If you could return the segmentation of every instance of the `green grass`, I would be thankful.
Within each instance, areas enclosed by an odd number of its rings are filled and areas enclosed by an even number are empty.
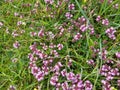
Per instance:
[[[91,67],[85,62],[90,59],[91,59],[92,52],[90,48],[92,46],[99,48],[102,52],[102,48],[108,46],[108,48],[109,58],[113,58],[114,60],[114,53],[120,51],[120,46],[117,44],[120,44],[120,7],[119,5],[119,9],[115,10],[113,9],[112,5],[116,3],[120,4],[120,0],[114,0],[112,4],[108,5],[106,0],[101,4],[97,2],[100,0],[88,0],[84,4],[83,0],[71,0],[69,1],[75,4],[75,10],[71,12],[74,14],[74,19],[78,19],[76,18],[83,16],[87,19],[87,24],[91,23],[92,24],[93,24],[95,28],[95,32],[101,36],[98,38],[94,36],[89,35],[89,32],[87,32],[82,35],[86,38],[74,43],[71,43],[71,36],[79,30],[76,30],[76,29],[72,31],[72,35],[71,33],[67,33],[62,38],[58,36],[55,40],[47,40],[47,38],[30,37],[30,32],[34,31],[38,32],[43,25],[45,27],[45,31],[52,31],[53,33],[57,33],[60,31],[56,29],[55,30],[54,26],[60,26],[65,22],[69,25],[65,27],[66,31],[67,32],[67,28],[71,25],[69,19],[68,21],[65,17],[65,13],[68,11],[67,6],[68,8],[67,3],[63,2],[61,7],[57,8],[56,10],[55,4],[51,5],[51,10],[47,11],[46,10],[47,5],[44,2],[44,0],[14,0],[14,2],[10,2],[8,3],[3,0],[0,0],[0,22],[4,22],[4,26],[0,28],[0,90],[6,90],[8,89],[10,85],[12,85],[16,86],[17,90],[32,90],[37,87],[40,86],[42,90],[55,90],[55,88],[49,84],[50,77],[52,76],[52,73],[45,77],[45,80],[38,82],[31,73],[29,67],[28,69],[29,64],[29,60],[27,57],[28,53],[30,53],[29,47],[34,41],[39,42],[43,42],[43,41],[48,44],[52,42],[56,44],[60,43],[64,44],[64,49],[60,51],[59,51],[61,59],[59,60],[65,63],[65,68],[67,65],[67,60],[66,63],[64,58],[68,55],[72,58],[73,62],[72,68],[68,68],[68,71],[72,71],[76,73],[80,73],[82,75],[82,79],[85,80],[90,80],[93,84],[93,90],[102,90],[101,87],[101,80],[104,78],[100,76],[99,71],[103,63],[104,63],[102,59],[98,57],[95,59],[96,65],[95,67]],[[109,39],[108,38],[105,34],[106,27],[102,26],[102,25],[95,22],[95,16],[96,18],[98,14],[105,18],[108,18],[110,22],[110,26],[111,26],[115,27],[117,31],[116,36],[116,40],[113,41]],[[19,34],[21,30],[25,30],[25,33],[21,34],[17,37],[13,38],[12,33],[15,29]],[[37,13],[33,14],[30,12],[34,9],[34,5],[36,1],[38,1],[40,5],[37,9]],[[16,40],[20,42],[20,48],[17,49],[13,48],[13,44]],[[27,24],[25,26],[23,25],[18,27],[16,24],[19,20],[23,21]],[[23,18],[15,17],[14,14],[16,12],[24,16]],[[54,18],[51,18],[47,16],[52,12],[56,13]],[[29,3],[32,5],[29,7],[23,7],[21,6],[25,3]],[[107,39],[108,43],[103,45],[102,41]],[[18,59],[18,61],[16,62],[12,62],[13,57]],[[83,6],[89,6],[86,11],[83,8]],[[91,10],[95,10],[93,14],[89,14]],[[6,31],[7,27],[10,33],[11,34],[7,34]],[[97,45],[94,44],[95,40],[99,44]],[[45,52],[50,54],[50,51]],[[115,84],[114,83],[111,85],[116,86]],[[62,77],[60,81],[62,82]]]

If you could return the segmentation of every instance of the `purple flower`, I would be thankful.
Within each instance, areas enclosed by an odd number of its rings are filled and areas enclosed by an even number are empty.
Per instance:
[[[84,32],[89,28],[84,24],[80,26],[80,30],[83,32]]]
[[[61,72],[61,74],[64,78],[65,77],[67,73],[66,70],[67,69],[63,69]]]
[[[56,57],[60,56],[59,55],[57,51],[56,50],[52,50],[51,53],[52,54]]]
[[[101,18],[101,16],[97,16],[96,21],[99,22],[100,22]]]
[[[58,76],[52,76],[50,80],[50,84],[54,86],[56,85],[58,80]]]
[[[37,75],[40,70],[38,67],[32,67],[31,70],[31,72],[34,76]]]
[[[116,31],[113,27],[111,27],[106,30],[106,34],[107,34],[109,38],[115,40],[116,38],[114,34]]]
[[[101,80],[102,85],[103,84],[102,88],[104,89],[102,90],[110,90],[111,86],[109,82],[106,80]]]
[[[77,84],[77,88],[78,87],[81,89],[85,88],[84,87],[83,81],[81,80],[79,80]]]
[[[38,37],[43,37],[44,35],[44,31],[42,30],[41,29],[38,33]]]
[[[69,88],[69,87],[67,82],[63,82],[65,83],[62,83],[62,90],[68,90]]]
[[[111,70],[111,67],[106,64],[104,65],[102,65],[101,70],[103,71],[107,71]]]
[[[86,82],[85,80],[84,87],[85,85],[85,90],[92,90],[93,86],[91,82],[87,80]]]
[[[83,16],[78,18],[78,23],[79,21],[80,25],[82,25],[86,22],[86,18]]]
[[[36,79],[39,81],[43,80],[44,79],[44,75],[43,71],[39,71],[36,75]]]
[[[107,58],[107,50],[103,48],[102,51],[102,52],[97,53],[99,54],[99,58],[100,57],[104,60],[108,59]]]
[[[63,44],[58,44],[57,46],[59,51],[60,50],[63,48]]]
[[[69,19],[73,17],[72,13],[71,15],[70,12],[67,12],[65,15],[67,19]]]
[[[45,75],[48,75],[49,69],[49,67],[47,66],[42,66],[42,69]]]
[[[74,37],[75,38],[72,40],[76,41],[78,40],[83,36],[79,33],[77,33]]]
[[[102,22],[103,25],[108,26],[109,24],[109,23],[108,19],[103,19]]]
[[[56,85],[56,90],[60,90],[59,89],[61,85],[62,84],[58,83]]]
[[[53,71],[57,71],[57,73],[60,69],[60,67],[64,66],[60,63],[62,62],[58,62],[53,68]]]
[[[70,72],[66,74],[67,80],[70,80],[71,81],[75,79],[75,74],[72,72]]]
[[[95,64],[94,60],[91,59],[87,61],[88,64],[94,66]]]
[[[73,3],[68,5],[69,10],[74,10],[75,9],[75,5]]]

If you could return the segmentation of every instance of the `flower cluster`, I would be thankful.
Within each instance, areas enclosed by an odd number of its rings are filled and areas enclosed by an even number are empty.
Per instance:
[[[99,22],[103,23],[101,24],[107,26],[109,25],[109,21],[106,17],[106,19],[102,19],[102,18],[99,14],[96,18],[97,23],[98,22]]]
[[[15,49],[21,49],[23,44],[21,43],[25,40],[21,41],[18,41],[20,36],[24,33],[28,33],[30,34],[25,41],[30,40],[27,42],[30,46],[29,47],[30,51],[28,55],[29,63],[29,68],[31,72],[31,74],[35,77],[38,82],[42,82],[42,80],[46,80],[49,75],[49,80],[48,80],[51,86],[55,88],[57,90],[93,90],[93,87],[95,88],[99,85],[96,82],[96,86],[93,86],[93,85],[95,81],[88,77],[90,77],[94,76],[92,73],[100,74],[98,79],[103,90],[112,90],[112,87],[114,87],[114,84],[112,85],[113,82],[115,82],[116,86],[120,87],[120,80],[118,79],[120,76],[120,68],[119,70],[120,64],[119,60],[120,58],[120,52],[114,50],[113,52],[109,52],[111,43],[108,43],[111,39],[115,41],[116,41],[117,35],[116,37],[117,31],[114,27],[111,26],[112,23],[110,22],[108,18],[101,15],[96,15],[95,11],[97,8],[94,10],[90,10],[89,14],[86,5],[86,0],[84,4],[81,8],[84,10],[86,10],[85,14],[81,13],[77,14],[75,13],[78,13],[78,8],[75,3],[74,3],[69,0],[57,0],[59,1],[51,0],[44,0],[44,2],[40,1],[36,1],[33,5],[29,3],[23,3],[21,6],[25,8],[29,7],[30,11],[28,11],[30,14],[30,21],[29,19],[27,23],[26,20],[27,13],[25,14],[17,11],[11,14],[16,18],[18,18],[16,22],[15,21],[17,29],[15,28],[11,33],[10,30],[12,28],[5,28],[6,29],[6,33],[10,35],[10,33],[12,37],[15,41],[12,44]],[[113,3],[113,0],[107,0],[106,4],[107,3],[113,5],[114,9],[115,7],[117,10],[119,5],[117,3]],[[33,18],[36,17],[39,13],[40,12],[40,16],[39,18],[43,20],[39,23],[37,22],[37,18]],[[6,23],[5,24],[2,20],[0,23],[0,28],[2,27],[4,28]],[[17,62],[19,58],[15,57],[13,59],[12,57],[12,62]],[[38,10],[42,8],[42,4],[43,6],[47,5],[45,9],[40,11],[41,10]],[[30,29],[28,31],[22,30],[24,29],[29,26]],[[95,15],[96,19],[92,18],[94,20],[88,20]],[[96,69],[96,67],[99,72],[91,72],[93,68],[93,71],[97,70]],[[105,2],[105,0],[100,0],[101,3]],[[13,86],[10,86],[11,89],[15,90]],[[58,18],[62,21],[60,21],[56,22]],[[86,74],[90,74],[87,77]],[[8,1],[12,1],[10,0],[5,0]],[[103,27],[104,28],[99,28],[99,27]],[[33,6],[32,10],[31,6]],[[62,17],[60,16],[62,13]],[[84,76],[84,72],[86,72],[85,74]],[[81,15],[78,17],[76,16]],[[66,19],[63,21],[61,20]],[[43,21],[46,20],[47,22]],[[34,17],[31,16],[34,15]],[[116,47],[113,48],[116,49]],[[41,15],[44,14],[43,16]],[[55,15],[58,14],[60,15]],[[96,23],[91,23],[94,22]],[[116,79],[118,80],[113,80]]]
[[[68,7],[69,10],[74,10],[75,9],[75,5],[72,3],[73,4],[69,4]]]
[[[109,38],[115,40],[116,39],[115,34],[116,30],[112,27],[111,27],[106,30],[106,34],[107,34]]]
[[[53,4],[54,2],[54,0],[44,0],[46,4]]]
[[[70,19],[74,16],[69,12],[67,12],[65,15],[67,19]]]
[[[103,19],[102,22],[102,24],[108,26],[109,24],[109,23],[108,19]]]
[[[84,83],[83,80],[81,80],[80,74],[76,74],[76,75],[72,72],[67,73],[67,71],[65,69],[60,72],[62,73],[60,73],[55,76],[55,75],[51,77],[50,84],[56,87],[57,89],[58,90],[61,88],[63,89],[61,90],[85,90],[83,89],[88,90],[92,90],[93,88],[93,87],[92,83],[88,80],[87,79]],[[67,80],[66,81],[62,83],[58,82],[59,78],[58,80],[59,77],[57,76],[60,76],[61,74],[64,78],[65,76]],[[71,83],[71,85],[68,84]]]
[[[103,77],[104,75],[106,79],[101,81],[103,85],[103,89],[105,90],[109,90],[108,89],[112,90],[109,88],[111,88],[111,86],[110,81],[114,79],[114,77],[116,77],[120,76],[120,73],[118,68],[113,68],[109,65],[106,64],[102,65],[100,72],[100,73]],[[118,83],[118,87],[119,85],[119,79],[117,83]]]

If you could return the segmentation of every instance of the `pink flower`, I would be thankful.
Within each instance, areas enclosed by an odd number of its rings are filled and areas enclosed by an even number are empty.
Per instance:
[[[36,75],[36,79],[39,81],[43,80],[44,79],[44,75],[43,71],[39,71]]]
[[[29,62],[29,68],[36,67],[36,64],[32,62]]]
[[[109,74],[111,74],[113,76],[119,76],[120,75],[119,70],[118,68],[114,68],[110,70]]]
[[[55,35],[54,36],[53,32],[49,31],[48,33],[47,31],[47,35],[48,35],[50,39],[54,39]]]
[[[101,69],[101,70],[106,72],[107,71],[111,70],[111,67],[108,65],[106,64],[102,66]]]
[[[86,22],[86,18],[83,16],[81,17],[80,18],[79,16],[78,21],[81,25],[85,23]]]
[[[75,9],[75,5],[73,3],[68,5],[69,10],[74,10]]]
[[[37,75],[40,70],[38,67],[32,67],[31,70],[31,72],[34,76]]]
[[[116,38],[114,34],[116,31],[113,27],[111,27],[107,29],[106,32],[107,36],[111,39],[115,40]]]
[[[51,53],[52,54],[56,57],[60,56],[59,55],[57,51],[56,50],[52,50]]]
[[[72,40],[76,41],[78,40],[83,36],[79,33],[77,33],[74,37],[75,38]]]
[[[42,30],[41,29],[38,33],[39,38],[40,37],[43,37],[44,35],[44,31]]]
[[[67,80],[71,81],[73,83],[77,83],[79,79],[78,75],[76,75],[72,72],[70,72],[66,74],[66,76]]]
[[[20,47],[20,43],[17,41],[16,40],[14,44],[13,42],[13,47],[15,48],[19,48]]]
[[[57,71],[58,72],[63,65],[62,66],[61,62],[59,62],[53,67],[53,71]]]
[[[96,21],[99,22],[100,22],[101,18],[101,16],[97,16]]]
[[[15,17],[19,16],[19,13],[15,12],[14,15]]]
[[[108,19],[103,19],[102,22],[102,24],[108,26],[109,24],[109,23]]]
[[[31,49],[29,50],[36,51],[36,45],[34,44],[28,47]]]
[[[38,54],[38,55],[40,59],[45,59],[43,58],[47,57],[47,55],[41,52],[41,53]]]
[[[61,74],[64,78],[65,77],[67,73],[66,70],[67,69],[63,69],[61,72]]]
[[[88,64],[94,66],[95,64],[94,60],[91,59],[87,61]]]
[[[80,26],[80,30],[83,32],[84,32],[89,28],[84,24]]]
[[[17,23],[17,27],[18,26],[22,25],[22,21],[18,21]]]
[[[47,66],[42,66],[42,69],[45,75],[48,75],[49,69],[49,67]]]
[[[30,36],[32,37],[37,35],[37,33],[35,32],[30,32]]]
[[[120,52],[118,52],[115,54],[118,59],[120,59]]]
[[[69,88],[69,87],[67,82],[63,82],[65,83],[62,83],[62,90],[68,90]]]
[[[54,2],[54,0],[44,0],[46,4],[53,4]]]
[[[19,35],[16,30],[12,32],[12,36],[15,37],[19,36]]]
[[[63,44],[58,44],[57,46],[59,51],[60,50],[63,48]]]
[[[107,80],[101,80],[101,82],[103,85],[103,90],[110,90],[111,85],[110,84]]]
[[[71,15],[70,12],[67,12],[65,15],[67,19],[69,19],[73,17],[72,13]]]
[[[61,85],[60,83],[57,83],[56,86],[57,87],[56,90],[60,90],[59,89]]]
[[[84,87],[85,85],[85,90],[92,90],[93,86],[91,82],[87,80],[86,82],[85,80]]]
[[[50,43],[49,48],[55,48],[57,46],[52,43]]]
[[[52,76],[50,80],[50,84],[54,86],[56,85],[58,80],[58,76]]]
[[[77,84],[77,88],[78,87],[81,89],[85,88],[84,87],[83,81],[81,80],[79,80]]]

